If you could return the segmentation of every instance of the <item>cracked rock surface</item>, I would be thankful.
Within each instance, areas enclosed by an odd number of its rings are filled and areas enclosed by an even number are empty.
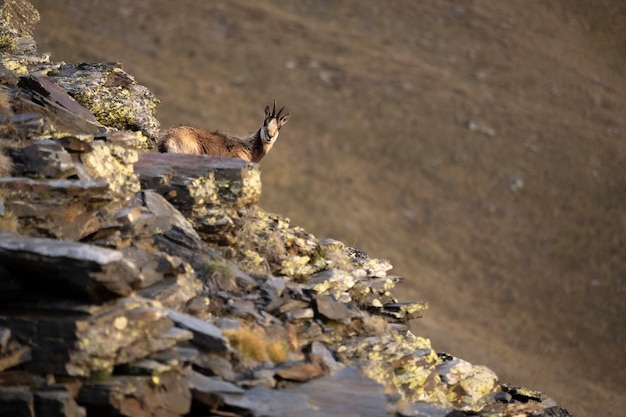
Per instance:
[[[492,370],[434,350],[429,341],[408,331],[408,321],[420,318],[427,306],[424,301],[398,303],[392,289],[403,278],[389,274],[392,264],[330,239],[319,239],[279,215],[265,212],[257,205],[262,191],[258,164],[193,155],[163,155],[146,152],[159,126],[150,118],[157,100],[114,64],[55,64],[38,55],[31,37],[37,14],[26,0],[0,1],[2,40],[1,105],[4,177],[0,178],[0,415],[39,416],[347,416],[447,416],[452,415],[547,416],[570,415],[542,393],[501,383]],[[143,97],[129,104],[119,99],[135,93]]]

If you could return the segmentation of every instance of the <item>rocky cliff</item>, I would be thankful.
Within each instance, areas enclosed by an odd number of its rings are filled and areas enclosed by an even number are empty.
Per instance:
[[[154,114],[158,100],[117,63],[62,64],[38,52],[31,34],[39,19],[36,10],[25,0],[0,0],[0,130],[1,134],[0,183],[0,415],[10,416],[395,416],[568,416],[567,411],[539,392],[502,383],[492,370],[435,350],[428,340],[411,333],[406,323],[419,317],[426,308],[425,302],[397,302],[391,291],[403,278],[390,274],[391,264],[333,240],[316,238],[279,215],[268,213],[257,206],[261,193],[260,166],[239,160],[151,152],[160,125]]]

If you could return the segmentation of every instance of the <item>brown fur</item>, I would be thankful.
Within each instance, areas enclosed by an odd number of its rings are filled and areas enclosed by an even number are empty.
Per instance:
[[[160,135],[158,148],[161,152],[200,154],[223,157],[235,157],[251,162],[260,162],[270,150],[278,137],[280,128],[289,120],[290,113],[280,116],[285,107],[276,112],[275,100],[272,109],[266,105],[263,124],[255,133],[246,137],[238,137],[225,133],[213,132],[189,126],[179,126],[166,130]]]

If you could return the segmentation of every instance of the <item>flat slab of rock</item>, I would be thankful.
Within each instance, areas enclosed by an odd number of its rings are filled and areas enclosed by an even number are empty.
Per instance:
[[[401,323],[405,323],[413,319],[422,317],[422,312],[428,308],[428,304],[424,302],[396,302],[394,303],[390,303],[383,305],[381,313],[390,317]]]
[[[228,343],[226,339],[219,328],[212,324],[198,318],[172,310],[168,310],[168,316],[177,326],[188,330],[193,333],[193,343],[217,353],[225,353],[228,347]]]
[[[366,377],[353,367],[348,367],[329,376],[312,380],[312,381],[291,387],[286,392],[306,394],[308,398],[308,402],[320,411],[321,415],[328,417],[357,416],[366,417],[379,417],[388,415],[386,408],[387,401],[382,386],[373,380]]]
[[[70,153],[65,150],[59,141],[47,140],[42,140],[34,143],[20,150],[14,152],[13,155],[16,170],[21,175],[27,175],[50,178],[66,178],[76,174],[76,169]]]
[[[83,407],[79,407],[71,393],[66,391],[37,391],[34,395],[36,416],[57,417],[84,417],[86,412]]]
[[[67,92],[51,81],[47,76],[36,74],[25,76],[20,78],[20,86],[24,87],[37,92],[43,96],[48,98],[66,109],[71,113],[78,117],[82,117],[86,121],[97,126],[97,122],[93,114],[70,96]]]
[[[335,300],[334,297],[326,295],[314,295],[315,305],[317,313],[327,319],[344,323],[349,323],[351,319],[360,317],[359,313],[353,310],[349,309],[347,305]]]
[[[87,415],[149,417],[159,416],[168,417],[181,416],[187,414],[191,407],[191,394],[185,379],[175,372],[171,372],[153,376],[114,376],[109,381],[87,383],[82,386],[78,396],[78,402],[86,407]]]
[[[101,306],[89,305],[66,302],[48,302],[40,300],[26,309],[20,304],[3,303],[0,312],[0,326],[10,328],[12,337],[21,343],[30,345],[33,359],[26,364],[28,369],[41,374],[53,373],[57,375],[87,377],[94,373],[110,373],[116,365],[131,363],[155,353],[171,348],[181,342],[191,339],[191,333],[182,329],[175,328],[172,321],[167,318],[167,311],[153,301],[139,298],[123,298]]]
[[[261,183],[258,165],[235,158],[219,158],[202,155],[197,155],[166,153],[142,153],[135,165],[135,172],[139,175],[142,189],[153,189],[164,197],[185,215],[201,216],[208,215],[207,210],[211,208],[243,207],[257,203],[261,194]]]
[[[246,415],[257,417],[267,416],[278,417],[327,417],[328,415],[318,410],[314,405],[310,404],[308,396],[305,394],[275,390],[259,386],[246,391],[245,395],[233,394],[228,394],[224,395],[224,399],[225,405],[238,409],[242,409],[247,411]]]
[[[98,302],[129,295],[141,283],[141,275],[137,268],[118,251],[91,245],[74,242],[44,238],[34,238],[22,236],[14,233],[0,231],[0,264],[10,272],[33,285],[29,289],[38,292],[56,293],[65,297],[71,296],[75,299]]]
[[[25,417],[35,417],[34,406],[34,400],[33,395],[29,388],[25,386],[11,386],[7,387],[0,387],[0,416]]]
[[[188,378],[188,384],[191,390],[192,394],[194,400],[208,407],[212,410],[224,404],[224,395],[233,395],[243,397],[245,390],[229,382],[224,381],[219,377],[208,377],[192,370]]]
[[[116,194],[109,190],[108,184],[103,181],[81,181],[61,179],[34,179],[22,177],[7,178],[0,178],[0,191],[3,195],[4,205],[17,219],[20,225],[20,229],[24,233],[49,236],[61,239],[78,240],[98,230],[101,226],[100,222],[95,214],[98,210],[116,199]]]
[[[29,113],[40,114],[49,128],[48,132],[65,134],[70,133],[94,134],[104,130],[104,126],[98,123],[93,115],[70,96],[61,88],[45,76],[37,74],[21,76],[18,83],[19,89],[13,92],[17,104],[15,108],[19,114]]]

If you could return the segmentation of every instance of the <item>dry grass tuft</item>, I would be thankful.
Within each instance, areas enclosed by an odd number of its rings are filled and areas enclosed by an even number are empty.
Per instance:
[[[389,326],[387,320],[380,316],[376,315],[366,315],[363,319],[363,324],[364,328],[368,334],[376,336],[384,334],[389,330]]]
[[[8,231],[12,231],[14,232],[18,230],[19,224],[17,217],[9,210],[5,209],[0,215],[0,229]]]
[[[15,131],[12,121],[12,115],[13,113],[11,109],[10,97],[8,91],[5,89],[0,87],[0,135],[5,136],[11,136]]]
[[[6,155],[4,154],[2,149],[0,149],[0,177],[5,177],[10,176],[12,171],[13,171],[13,166],[12,159]]]
[[[285,244],[282,240],[279,232],[269,227],[271,225],[259,220],[258,222],[246,222],[237,234],[238,241],[244,243],[248,249],[255,251],[268,261],[271,264],[279,264],[282,259],[286,256]]]
[[[225,330],[224,334],[228,339],[233,348],[235,348],[244,359],[250,359],[262,362],[266,361],[279,362],[287,360],[288,356],[286,345],[283,341],[278,341],[268,340],[263,331],[259,329],[252,329],[248,327],[239,327],[241,328],[230,330]]]

